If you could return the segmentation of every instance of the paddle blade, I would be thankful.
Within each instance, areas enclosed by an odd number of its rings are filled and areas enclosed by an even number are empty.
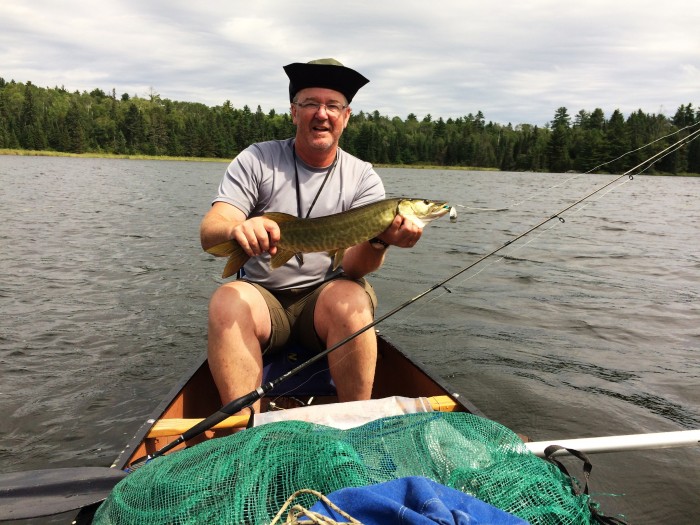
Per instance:
[[[0,521],[32,518],[62,513],[78,509],[104,500],[118,482],[128,474],[118,469],[103,467],[86,467],[82,468],[61,468],[0,474]]]

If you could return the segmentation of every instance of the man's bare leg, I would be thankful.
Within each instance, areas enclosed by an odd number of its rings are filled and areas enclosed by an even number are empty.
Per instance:
[[[326,348],[330,347],[361,329],[373,321],[371,303],[364,289],[355,282],[344,280],[335,280],[327,285],[320,294],[315,307],[314,320],[316,331],[320,338],[326,342]],[[328,355],[330,368],[340,401],[348,401],[370,399],[372,390],[376,365],[377,349],[375,330],[369,329]]]
[[[249,283],[234,281],[223,285],[213,293],[209,306],[208,339],[208,357],[209,365],[223,405],[250,392],[259,386],[262,380],[262,354],[261,350],[270,337],[271,331],[271,323],[268,307],[260,293]],[[261,405],[258,401],[254,407],[258,413]]]

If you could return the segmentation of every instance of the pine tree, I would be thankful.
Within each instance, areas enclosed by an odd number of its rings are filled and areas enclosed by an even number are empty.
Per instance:
[[[548,142],[547,155],[548,169],[553,172],[565,172],[571,169],[571,165],[569,149],[570,145],[570,118],[566,107],[560,107],[556,112],[554,118],[551,123],[552,127],[552,132]]]

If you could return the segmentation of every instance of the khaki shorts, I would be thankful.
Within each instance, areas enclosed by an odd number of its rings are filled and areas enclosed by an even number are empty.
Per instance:
[[[242,279],[252,285],[260,292],[268,306],[270,313],[272,328],[270,340],[262,353],[273,352],[283,347],[290,339],[299,342],[309,349],[319,352],[325,349],[315,331],[314,324],[314,311],[316,302],[322,290],[331,282],[338,279],[354,281],[364,289],[370,299],[373,316],[377,305],[377,297],[372,287],[366,279],[352,279],[343,275],[341,275],[318,285],[309,287],[273,292],[255,283]]]

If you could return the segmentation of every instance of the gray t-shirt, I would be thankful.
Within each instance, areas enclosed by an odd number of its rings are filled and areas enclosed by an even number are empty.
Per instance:
[[[283,212],[297,217],[297,192],[293,149],[294,139],[253,144],[240,153],[230,164],[227,169],[214,202],[227,202],[240,210],[248,217],[259,216],[267,212]],[[337,163],[327,180],[309,216],[316,217],[340,212],[383,199],[385,195],[382,181],[371,165],[339,149]],[[269,265],[270,255],[266,253],[248,260],[244,267],[247,278],[272,290],[279,290],[316,285],[328,279],[341,271],[332,272],[332,259],[325,253],[304,254],[302,266],[295,256],[281,267],[271,271]],[[301,215],[305,217],[324,180],[329,168],[316,168],[308,166],[297,156],[296,164],[299,180],[299,192]]]

